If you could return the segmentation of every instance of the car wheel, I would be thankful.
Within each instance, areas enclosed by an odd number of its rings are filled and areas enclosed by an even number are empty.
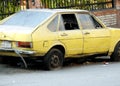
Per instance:
[[[52,49],[45,55],[44,59],[44,63],[45,69],[50,70],[60,69],[61,68],[63,64],[64,56],[62,52],[60,50],[56,49],[52,48],[54,49]]]
[[[114,50],[114,51],[110,57],[111,57],[111,61],[120,61],[120,43],[118,43]]]

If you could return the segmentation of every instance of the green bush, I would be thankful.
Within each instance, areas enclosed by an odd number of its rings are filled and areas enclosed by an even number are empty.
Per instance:
[[[19,9],[20,11],[20,4],[18,3],[21,3],[17,0],[0,0],[0,19],[2,19],[18,11]]]
[[[113,0],[41,0],[44,7],[47,8],[74,8],[83,9],[90,10],[95,9],[93,10],[98,9],[107,8],[105,7],[109,4],[112,4],[113,2]]]

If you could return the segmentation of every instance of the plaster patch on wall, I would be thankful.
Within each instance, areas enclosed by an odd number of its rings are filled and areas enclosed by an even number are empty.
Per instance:
[[[111,14],[107,15],[97,16],[106,26],[110,26],[118,24],[117,23],[117,14]]]

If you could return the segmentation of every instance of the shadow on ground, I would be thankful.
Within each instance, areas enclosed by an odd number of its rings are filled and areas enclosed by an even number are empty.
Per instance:
[[[43,70],[44,68],[42,67],[44,67],[42,63],[41,62],[37,62],[32,60],[26,60],[28,67],[29,68],[25,68],[24,64],[20,58],[8,57],[6,57],[2,58],[1,56],[0,65],[1,65],[7,68],[15,68],[19,69],[34,70]],[[74,66],[89,65],[99,63],[107,64],[111,61],[109,59],[101,58],[91,59],[87,58],[87,59],[82,60],[84,59],[70,59],[65,61],[64,64],[63,68],[68,67],[72,67],[70,66],[74,67]]]

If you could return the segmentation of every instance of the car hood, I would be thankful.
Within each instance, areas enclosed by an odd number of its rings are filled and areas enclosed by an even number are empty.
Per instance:
[[[31,34],[33,31],[33,29],[29,27],[13,26],[7,26],[9,25],[5,26],[7,25],[0,25],[0,40],[9,40],[22,41],[27,41],[31,40]]]

